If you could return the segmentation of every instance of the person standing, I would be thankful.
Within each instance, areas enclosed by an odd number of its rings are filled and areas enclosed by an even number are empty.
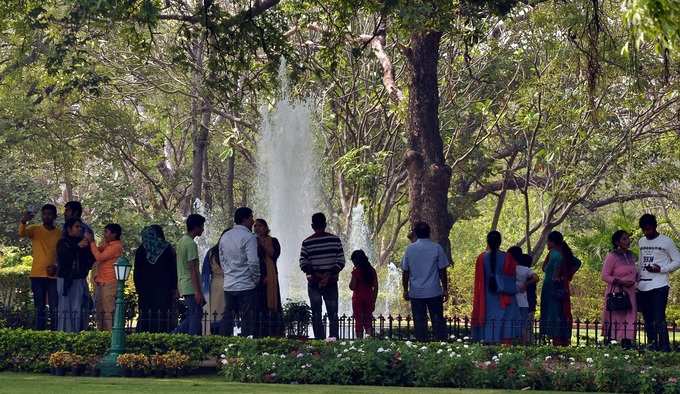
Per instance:
[[[59,295],[58,308],[58,330],[66,332],[80,332],[87,327],[89,316],[87,312],[89,295],[86,279],[94,261],[88,241],[82,237],[83,231],[80,219],[73,218],[66,220],[66,234],[57,243],[57,259],[58,263],[57,274],[57,290]]]
[[[532,260],[530,256],[522,253],[521,247],[517,246],[513,246],[508,249],[507,253],[511,255],[516,262],[516,283],[518,290],[516,297],[517,303],[520,313],[521,338],[523,343],[528,343],[532,337],[533,320],[534,316],[536,301],[536,284],[539,280],[538,277],[531,268],[532,264]]]
[[[220,329],[221,334],[227,336],[233,336],[234,316],[240,313],[241,319],[241,336],[248,337],[255,336],[256,314],[258,301],[256,288],[260,280],[260,262],[258,256],[258,244],[256,235],[251,232],[254,223],[253,212],[249,207],[239,207],[234,214],[234,227],[222,235],[219,242],[219,256],[224,278],[223,284],[225,305],[224,313]]]
[[[446,325],[443,313],[443,304],[448,298],[448,280],[446,270],[449,265],[449,261],[441,245],[430,239],[430,226],[424,222],[416,222],[412,231],[418,240],[408,246],[402,261],[403,276],[402,274],[403,295],[404,299],[411,302],[412,313],[414,321],[415,334],[418,341],[424,341],[428,340],[427,316],[428,312],[433,326],[435,338],[439,340],[445,340],[447,336],[446,331]]]
[[[497,231],[490,231],[487,236],[487,251],[478,256],[476,261],[473,299],[472,326],[472,334],[473,340],[491,344],[511,344],[516,338],[521,337],[521,331],[522,323],[516,295],[526,290],[526,286],[523,284],[517,285],[517,262],[511,253],[506,253],[500,250],[502,239],[501,234]]]
[[[326,331],[322,319],[322,307],[324,302],[329,321],[329,336],[334,339],[339,337],[338,302],[338,277],[345,265],[345,258],[342,243],[339,237],[330,233],[326,232],[327,222],[324,213],[315,213],[312,217],[312,228],[315,233],[303,241],[300,254],[300,268],[306,275],[308,283],[308,292],[312,314],[312,323],[315,339],[326,339]]]
[[[657,222],[656,217],[650,214],[644,214],[639,221],[639,225],[644,235],[639,241],[640,255],[638,269],[640,277],[638,288],[638,306],[644,318],[648,344],[652,350],[670,351],[670,346],[666,318],[666,309],[669,291],[669,274],[680,268],[680,253],[672,240],[668,237],[659,233],[657,229]]]
[[[177,245],[176,251],[177,255],[177,271],[179,295],[183,298],[187,308],[186,315],[175,330],[176,333],[182,333],[192,335],[201,335],[202,326],[201,322],[203,306],[205,302],[202,293],[199,269],[199,262],[198,247],[194,239],[202,235],[204,231],[205,218],[197,214],[190,214],[186,220],[186,227],[187,231],[180,240]]]
[[[601,275],[603,281],[607,283],[603,314],[603,335],[610,340],[616,340],[621,343],[624,348],[630,348],[635,337],[636,329],[637,306],[636,299],[637,276],[636,257],[630,250],[631,239],[628,233],[623,230],[618,230],[612,236],[613,249],[605,258]],[[607,296],[617,291],[625,293],[630,302],[630,308],[626,310],[607,310]]]
[[[204,327],[204,335],[214,334],[218,334],[220,325],[223,317],[225,307],[224,300],[224,276],[219,257],[219,238],[217,243],[209,249],[205,255],[201,270],[202,288],[203,293],[208,297],[206,306],[205,307],[206,311],[209,315],[210,323],[207,327]],[[230,229],[223,231],[220,237]]]
[[[28,225],[29,221],[33,219],[34,213],[29,210],[22,217],[19,225],[18,234],[20,238],[30,238],[32,247],[32,265],[30,275],[30,279],[36,313],[35,320],[35,330],[46,330],[47,322],[47,306],[48,304],[51,318],[50,325],[52,330],[56,329],[56,312],[58,308],[58,299],[56,279],[57,245],[62,233],[55,225],[57,210],[53,204],[46,204],[41,208],[42,225]]]
[[[360,339],[364,337],[364,333],[369,336],[373,336],[373,314],[378,293],[378,279],[376,271],[371,265],[368,257],[363,250],[355,250],[351,256],[351,260],[354,264],[354,267],[349,285],[349,288],[353,291],[352,300],[353,313],[355,322],[355,331],[356,337]]]
[[[81,224],[81,237],[84,237],[87,232],[92,232],[91,228],[82,220],[82,216],[83,210],[82,204],[78,201],[70,201],[65,204],[64,209],[64,219],[63,236],[65,237],[67,234],[66,222],[70,219],[76,219],[80,220]]]
[[[114,269],[114,264],[123,254],[123,245],[121,241],[122,229],[120,225],[116,224],[107,224],[105,228],[103,236],[104,240],[98,248],[92,232],[86,232],[85,237],[90,244],[90,248],[95,260],[95,274],[94,278],[95,288],[95,305],[97,326],[100,330],[111,331],[113,322],[113,315],[115,308],[115,303],[117,284]]]
[[[571,311],[570,283],[574,275],[580,267],[581,263],[573,254],[571,249],[564,239],[562,234],[556,230],[548,234],[547,245],[549,252],[543,264],[543,270],[545,274],[541,295],[540,334],[551,338],[554,346],[566,346],[570,344],[573,319]]]
[[[135,261],[133,273],[133,278],[138,297],[140,316],[136,331],[141,332],[171,332],[177,324],[174,312],[174,304],[177,298],[177,259],[174,249],[166,240],[162,227],[158,225],[152,225],[144,228],[141,233],[141,244],[135,254]]]
[[[258,253],[260,264],[261,279],[257,287],[258,291],[258,329],[260,336],[281,337],[284,333],[282,304],[280,294],[278,274],[277,261],[281,253],[281,247],[277,238],[271,237],[269,228],[267,222],[263,219],[256,219],[254,226],[254,231],[257,236],[258,244]]]

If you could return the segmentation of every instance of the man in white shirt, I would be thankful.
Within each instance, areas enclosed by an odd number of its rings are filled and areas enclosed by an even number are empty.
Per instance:
[[[669,274],[680,268],[680,253],[672,240],[668,237],[658,233],[656,218],[650,214],[644,214],[639,221],[639,225],[644,235],[639,241],[640,255],[638,265],[640,280],[638,286],[638,308],[642,312],[645,323],[645,329],[649,346],[653,349],[668,352],[670,348],[666,319],[666,309],[669,291]]]
[[[219,252],[220,264],[224,274],[225,310],[220,329],[222,335],[231,336],[233,332],[233,320],[236,313],[241,314],[241,335],[246,337],[255,335],[257,296],[256,287],[260,279],[260,267],[258,254],[257,237],[251,232],[254,222],[253,211],[245,206],[236,210],[234,216],[235,227],[223,234],[219,242]]]

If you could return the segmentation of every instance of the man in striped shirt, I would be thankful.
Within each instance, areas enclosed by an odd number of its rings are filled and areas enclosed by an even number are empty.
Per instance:
[[[325,231],[327,224],[325,214],[317,213],[312,216],[312,227],[315,233],[303,241],[300,256],[300,268],[306,274],[308,282],[308,291],[312,312],[312,322],[314,333],[316,339],[326,339],[326,334],[322,319],[322,302],[325,302],[327,314],[329,319],[329,337],[338,338],[339,327],[338,320],[338,275],[345,265],[345,256],[340,238]]]

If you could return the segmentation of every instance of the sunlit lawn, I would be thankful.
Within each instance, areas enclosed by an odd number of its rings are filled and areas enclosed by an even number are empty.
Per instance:
[[[302,392],[306,394],[331,393],[419,393],[425,392],[432,393],[508,393],[512,391],[486,390],[439,389],[383,387],[351,386],[286,385],[249,384],[229,383],[216,376],[198,377],[174,379],[126,378],[57,377],[43,374],[0,373],[0,393],[10,393],[14,394],[33,393],[53,394],[58,393],[85,393],[89,394],[106,393],[152,393],[175,394],[198,393],[230,393],[239,394],[262,393],[298,393]]]

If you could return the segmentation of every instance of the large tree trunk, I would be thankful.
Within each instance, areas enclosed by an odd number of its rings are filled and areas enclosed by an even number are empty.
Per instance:
[[[451,168],[446,164],[441,135],[438,114],[439,99],[437,69],[441,32],[429,31],[411,35],[411,46],[406,52],[411,71],[408,109],[409,113],[409,149],[406,154],[406,162],[408,173],[410,208],[409,220],[413,224],[419,221],[427,222],[432,230],[432,239],[441,243],[450,259],[451,254],[449,237],[452,221],[448,211],[448,194],[451,178]]]
[[[192,204],[198,199],[203,199],[204,177],[204,172],[206,165],[207,152],[210,122],[212,114],[212,109],[210,100],[204,90],[205,86],[205,82],[200,72],[203,68],[203,46],[201,41],[194,46],[194,56],[196,69],[193,76],[193,87],[192,92],[193,96],[191,104],[192,138],[193,147],[192,168],[192,195],[191,193]]]

